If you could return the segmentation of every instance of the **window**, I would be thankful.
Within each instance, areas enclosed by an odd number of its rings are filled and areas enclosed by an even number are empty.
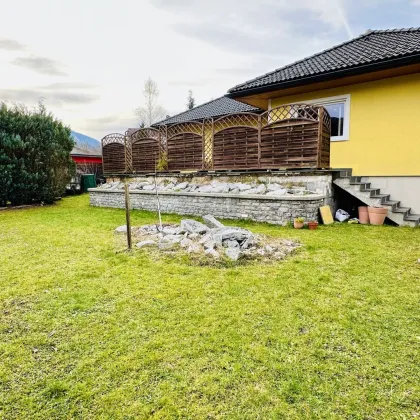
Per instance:
[[[302,101],[303,103],[321,105],[327,110],[331,118],[331,141],[340,141],[349,140],[350,105],[350,94],[347,95],[334,97],[315,99],[317,100]]]
[[[344,115],[345,103],[341,102],[339,103],[329,104],[325,104],[325,107],[329,114],[331,118],[331,135],[335,137],[339,136],[342,137],[344,132]]]

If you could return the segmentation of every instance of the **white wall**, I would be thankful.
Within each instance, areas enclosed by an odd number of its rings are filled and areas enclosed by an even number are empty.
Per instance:
[[[382,194],[391,194],[391,200],[401,201],[401,207],[411,207],[411,213],[416,214],[420,214],[420,176],[394,177],[391,176],[387,177],[382,176],[380,177],[371,176],[367,177],[362,177],[362,181],[371,183],[371,188],[380,188]]]

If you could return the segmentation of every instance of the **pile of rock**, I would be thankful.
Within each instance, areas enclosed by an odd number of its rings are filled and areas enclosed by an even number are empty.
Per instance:
[[[133,235],[138,239],[137,248],[152,247],[162,250],[168,250],[178,248],[190,253],[198,254],[202,253],[217,259],[224,255],[228,259],[236,261],[240,258],[256,258],[267,257],[281,260],[301,245],[297,243],[286,240],[271,241],[269,245],[262,236],[254,235],[251,231],[238,227],[226,226],[211,215],[203,216],[203,223],[190,219],[182,220],[180,225],[164,225],[161,230],[159,225],[148,225],[133,229]],[[126,225],[115,229],[115,233],[127,233]]]
[[[202,184],[190,183],[186,181],[179,182],[176,178],[157,183],[157,190],[160,192],[181,192],[200,193],[244,195],[260,195],[271,196],[304,195],[317,194],[317,192],[308,190],[304,187],[298,186],[287,187],[278,183],[268,183],[260,182],[242,183],[244,182],[231,183],[214,180],[206,184]],[[133,182],[129,184],[130,191],[147,191],[152,192],[156,190],[156,186],[153,179],[149,179],[141,182]],[[123,189],[124,184],[120,182],[111,182],[103,185],[101,188],[115,190]]]

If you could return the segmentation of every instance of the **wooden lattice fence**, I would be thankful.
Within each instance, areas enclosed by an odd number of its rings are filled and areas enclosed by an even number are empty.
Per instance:
[[[168,168],[169,171],[192,170],[199,170],[203,169],[203,158],[204,128],[203,123],[195,122],[189,122],[187,123],[177,124],[167,128],[166,133],[167,145],[166,143]]]
[[[264,169],[328,168],[330,163],[330,140],[331,122],[329,114],[323,107],[304,104],[289,104],[269,110],[261,114],[249,113],[232,114],[215,119],[208,119],[201,122],[192,121],[175,125],[141,129],[126,135],[114,134],[104,137],[103,142],[104,174],[143,173],[160,171]]]
[[[126,173],[128,169],[126,165],[126,136],[118,133],[114,133],[108,135],[102,139],[103,172],[105,174],[119,174]]]
[[[129,137],[129,143],[131,144],[132,152],[132,169],[134,173],[141,172],[154,172],[159,162],[161,146],[161,134],[159,130],[151,128],[144,129],[140,129],[132,133]]]

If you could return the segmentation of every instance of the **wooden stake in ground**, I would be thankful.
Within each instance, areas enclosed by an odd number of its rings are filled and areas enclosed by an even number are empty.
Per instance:
[[[154,177],[155,183],[155,189],[157,201],[157,205],[159,221],[159,231],[162,232],[163,230],[162,220],[161,216],[160,203],[158,191],[157,180],[156,170],[155,172],[155,179]]]
[[[130,204],[129,189],[128,185],[127,178],[125,178],[125,204],[126,216],[127,236],[127,240],[128,250],[132,251],[132,244],[131,225]]]

